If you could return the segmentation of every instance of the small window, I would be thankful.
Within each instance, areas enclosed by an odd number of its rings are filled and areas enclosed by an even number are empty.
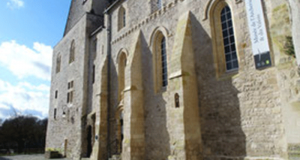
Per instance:
[[[74,89],[73,90],[74,85],[74,81],[72,81],[68,83],[68,88],[67,99],[67,103],[73,103]]]
[[[95,81],[95,65],[93,65],[93,70],[92,79],[92,83],[96,82]]]
[[[75,43],[74,39],[71,43],[70,52],[69,59],[69,63],[71,63],[75,61]]]
[[[54,110],[54,119],[56,120],[57,109],[55,107]]]
[[[58,95],[58,91],[56,89],[55,94],[55,99],[57,99]]]
[[[97,54],[97,39],[95,39],[93,40],[92,51],[93,55],[93,59],[96,60]]]
[[[175,101],[175,108],[180,108],[179,95],[177,92],[174,97]]]
[[[61,58],[60,54],[57,55],[56,64],[56,73],[59,73],[60,72],[61,64]]]

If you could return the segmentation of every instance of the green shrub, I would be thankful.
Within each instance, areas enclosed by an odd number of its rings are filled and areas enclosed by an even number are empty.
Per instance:
[[[284,47],[284,51],[287,55],[295,57],[295,52],[293,42],[293,38],[290,36],[286,36],[286,41]]]

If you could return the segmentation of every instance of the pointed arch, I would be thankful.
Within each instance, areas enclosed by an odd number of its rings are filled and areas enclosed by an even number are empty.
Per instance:
[[[215,1],[211,4],[209,15],[210,15],[210,22],[212,30],[213,53],[215,66],[216,66],[216,76],[219,77],[227,73],[236,73],[239,68],[239,59],[237,50],[236,46],[234,26],[232,10],[229,3],[225,0]]]
[[[126,9],[122,6],[120,6],[118,13],[118,30],[120,30],[126,26],[126,17],[127,17],[126,13]]]
[[[119,84],[118,86],[119,90],[118,88],[118,93],[119,101],[122,101],[124,97],[124,92],[123,92],[125,88],[125,73],[127,62],[127,53],[125,49],[122,49],[120,53],[119,52],[117,60],[118,66],[118,84]]]
[[[204,20],[208,19],[211,15],[210,12],[215,6],[216,5],[221,1],[219,0],[208,0],[208,1],[205,7],[203,15],[203,20]],[[231,7],[233,4],[232,5],[233,1],[231,1],[225,0],[227,4],[229,4]],[[236,0],[235,3],[241,2],[240,1],[240,0]]]

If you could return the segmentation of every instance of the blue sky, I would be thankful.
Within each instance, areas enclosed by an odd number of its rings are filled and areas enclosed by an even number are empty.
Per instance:
[[[52,52],[53,48],[59,41],[62,38],[66,22],[71,0],[1,0],[0,3],[0,84],[0,119],[8,118],[16,113],[21,114],[29,114],[43,118],[48,116],[49,98],[52,57]]]

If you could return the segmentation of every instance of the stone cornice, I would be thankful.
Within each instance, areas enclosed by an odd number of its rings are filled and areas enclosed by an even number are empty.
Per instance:
[[[173,7],[177,6],[179,2],[182,2],[186,0],[173,0],[173,1],[164,6],[163,8],[155,12],[154,12],[141,21],[135,25],[129,28],[123,33],[118,36],[113,40],[111,42],[112,46],[113,45],[129,35],[137,30],[138,30],[143,26],[147,24],[161,16],[165,13],[172,9]]]

